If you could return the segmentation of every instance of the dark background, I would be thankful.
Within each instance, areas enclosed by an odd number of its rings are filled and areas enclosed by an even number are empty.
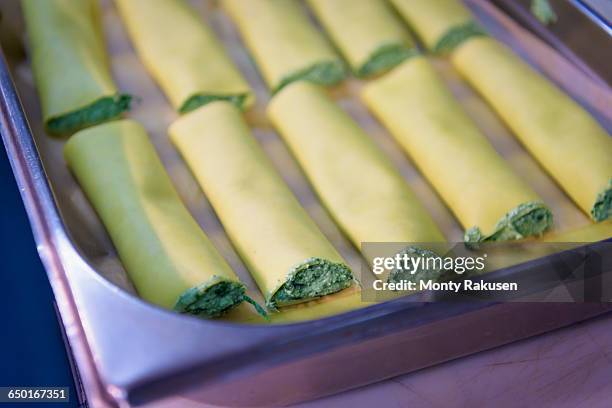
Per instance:
[[[0,151],[0,314],[2,321],[0,332],[0,386],[44,386],[69,387],[70,403],[53,403],[34,404],[39,407],[77,407],[78,405],[69,364],[53,302],[53,295],[44,269],[37,252],[30,227],[10,166],[4,146]],[[19,403],[19,407],[26,407],[31,404]]]

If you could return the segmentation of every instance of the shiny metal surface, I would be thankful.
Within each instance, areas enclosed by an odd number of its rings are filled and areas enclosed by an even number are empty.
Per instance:
[[[503,11],[555,49],[569,61],[595,80],[608,87],[612,86],[612,71],[610,71],[608,62],[612,57],[612,28],[604,16],[598,14],[585,0],[573,0],[553,2],[553,6],[558,18],[556,22],[546,25],[539,21],[532,13],[530,9],[531,0],[493,0]],[[612,12],[608,17],[612,18]]]
[[[51,156],[62,149],[36,146],[35,141],[56,144],[38,133],[33,137],[30,126],[40,133],[39,117],[26,116],[6,61],[0,61],[0,130],[31,222],[38,248],[54,291],[63,323],[91,406],[143,406],[155,401],[158,405],[175,406],[185,400],[210,402],[225,405],[267,406],[301,401],[355,387],[557,328],[608,311],[610,306],[597,304],[564,304],[422,303],[394,301],[320,320],[281,326],[250,326],[221,321],[205,321],[165,311],[141,301],[119,282],[123,276],[99,272],[105,266],[93,261],[92,253],[105,250],[91,244],[86,232],[100,227],[78,223],[84,219],[78,212],[70,213],[71,200],[78,200],[60,182],[59,170],[49,165],[61,163]],[[528,35],[507,27],[487,5],[479,8],[483,21],[492,32],[513,46],[554,79],[561,82],[578,99],[587,103],[589,108],[609,128],[612,121],[611,105],[601,104],[608,96],[585,79],[575,83],[564,77],[569,73],[579,77],[579,72],[550,61],[551,52],[536,42],[527,42]],[[27,111],[37,112],[31,96],[23,95]]]
[[[612,36],[612,3],[608,2],[605,0],[570,0],[570,2],[578,8],[596,24]]]

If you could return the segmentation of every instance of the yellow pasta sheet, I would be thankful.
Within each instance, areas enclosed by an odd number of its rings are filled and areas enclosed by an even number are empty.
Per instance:
[[[243,109],[253,105],[254,96],[248,84],[229,58],[222,45],[208,26],[184,0],[114,0],[117,6],[134,46],[143,62],[177,111],[184,113],[215,100],[228,100]]]
[[[103,37],[97,0],[24,0],[21,2],[28,35],[29,51],[46,129],[48,133],[55,135],[69,135],[81,129],[118,117],[123,112],[129,109],[130,97],[119,93],[110,73]]]
[[[367,76],[377,74],[387,70],[398,64],[416,51],[414,42],[403,25],[394,14],[386,2],[378,0],[308,0],[309,5],[357,76]]]
[[[417,34],[429,50],[444,51],[444,47],[451,47],[465,38],[481,32],[474,23],[469,10],[463,5],[461,0],[390,0],[399,13]]]
[[[222,0],[221,3],[237,26],[246,45],[254,59],[265,81],[272,92],[276,92],[289,83],[299,79],[304,79],[324,85],[332,85],[344,79],[345,73],[343,64],[323,35],[310,22],[301,3],[295,0]]]

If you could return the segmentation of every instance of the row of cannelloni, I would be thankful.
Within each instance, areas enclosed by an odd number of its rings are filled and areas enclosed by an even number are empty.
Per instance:
[[[590,114],[546,78],[532,68],[497,40],[485,35],[483,30],[478,28],[469,10],[458,0],[391,0],[430,50],[449,54],[454,66],[493,108],[521,142],[575,202],[595,221],[602,221],[612,216],[612,139]]]
[[[64,152],[67,163],[107,229],[120,258],[140,296],[155,304],[182,312],[212,317],[218,316],[245,299],[245,288],[188,212],[178,195],[143,127],[133,120],[119,120],[80,131],[69,140],[65,147]]]
[[[459,0],[391,0],[392,5],[376,0],[235,0],[221,0],[220,5],[233,22],[272,96],[265,113],[335,222],[367,260],[363,242],[403,242],[415,254],[431,253],[425,243],[444,243],[446,238],[397,168],[369,136],[332,98],[325,88],[340,83],[349,71],[366,82],[360,93],[363,102],[399,144],[463,226],[465,242],[506,241],[541,235],[552,226],[552,212],[529,184],[517,176],[459,104],[423,54],[398,16],[406,20],[428,49],[446,55],[508,125],[525,146],[585,212],[598,222],[609,218],[612,210],[612,142],[604,130],[576,103],[484,32]],[[23,0],[33,68],[48,134],[70,137],[64,148],[66,161],[108,232],[126,270],[141,297],[159,306],[206,317],[218,317],[247,300],[261,315],[266,315],[181,201],[143,126],[120,116],[129,109],[132,97],[118,90],[110,73],[98,3],[91,0]],[[255,104],[254,92],[212,31],[185,0],[114,0],[137,54],[178,115],[167,133],[198,182],[271,311],[353,290],[343,301],[348,309],[357,307],[358,285],[351,269],[291,191],[252,134],[243,113]],[[309,17],[306,5],[323,28],[323,33]]]

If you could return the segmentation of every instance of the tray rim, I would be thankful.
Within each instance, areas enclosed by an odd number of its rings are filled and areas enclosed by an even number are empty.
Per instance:
[[[103,406],[113,406],[119,400],[126,398],[125,390],[106,387],[94,360],[91,346],[74,296],[73,287],[67,274],[66,256],[80,259],[82,265],[97,283],[112,291],[130,305],[138,304],[150,313],[190,325],[197,324],[202,326],[221,327],[243,330],[275,331],[275,337],[291,341],[303,340],[304,333],[322,331],[329,334],[342,327],[357,326],[367,319],[392,315],[418,307],[419,303],[411,304],[399,299],[316,320],[256,328],[250,325],[218,321],[201,321],[191,317],[179,315],[152,305],[116,287],[93,269],[80,253],[68,234],[60,214],[35,143],[3,52],[0,48],[0,128],[9,159],[33,232],[38,251],[48,275],[67,336],[89,400],[98,402]],[[379,336],[393,332],[380,332]],[[482,304],[485,308],[491,304]],[[612,241],[608,239],[601,242]]]

